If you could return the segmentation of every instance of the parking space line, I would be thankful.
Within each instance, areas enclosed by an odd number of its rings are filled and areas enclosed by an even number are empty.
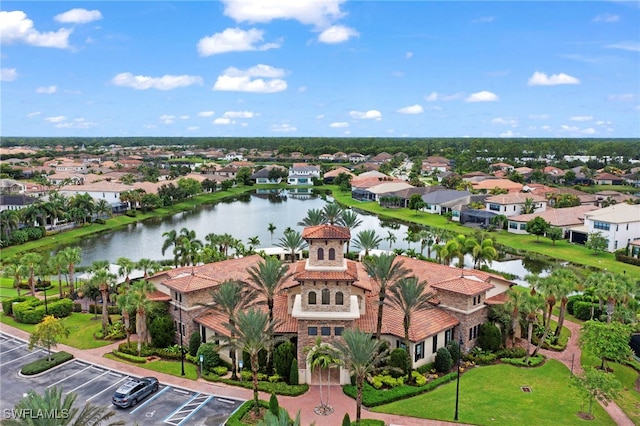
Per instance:
[[[138,405],[135,409],[130,412],[130,414],[133,414],[143,407],[157,398],[163,393],[171,388],[171,386],[165,386],[165,387],[150,398],[146,400],[143,404]]]
[[[192,410],[190,414],[185,417],[178,425],[179,426],[181,425],[188,420],[198,411],[205,405],[213,398],[213,395],[209,395],[200,405],[193,410]]]
[[[92,379],[85,382],[73,389],[65,393],[65,395],[70,394],[68,393],[74,392],[79,389],[85,386],[95,380],[96,380],[105,375],[109,373],[106,371],[103,372],[103,373],[97,376]]]
[[[128,376],[122,378],[118,381],[101,391],[87,399],[86,401],[90,401],[91,400],[97,396],[103,393],[117,385],[128,378]]]
[[[12,349],[6,351],[0,352],[0,356],[18,349],[20,349],[26,346],[26,344],[22,344],[24,345],[21,345]]]
[[[46,387],[48,388],[52,387],[68,379],[69,378],[81,373],[90,368],[91,368],[91,364],[83,369],[77,372],[65,377],[62,379]]]
[[[200,393],[195,393],[190,399],[183,404],[177,408],[164,419],[164,422],[167,423],[177,426],[179,424],[177,423],[172,423],[170,420],[177,414],[181,412],[183,408],[200,395]]]
[[[39,352],[44,352],[41,350],[37,350],[21,357],[17,358],[7,362],[0,364],[0,367],[14,362],[27,357],[34,355]]]

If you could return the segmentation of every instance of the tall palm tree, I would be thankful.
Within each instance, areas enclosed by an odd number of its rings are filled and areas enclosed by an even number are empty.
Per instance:
[[[545,314],[543,311],[543,322],[545,326],[543,335],[539,340],[538,344],[533,354],[535,356],[541,348],[549,333],[550,329],[552,311],[557,302],[557,296],[559,292],[559,280],[551,275],[550,276],[539,278],[537,281],[537,291],[543,296],[546,306],[549,309],[545,319]]]
[[[149,276],[149,273],[153,274],[159,270],[160,270],[160,264],[157,262],[147,258],[142,258],[137,262],[135,267],[143,271],[143,275],[145,279]]]
[[[49,265],[52,270],[56,273],[58,277],[59,293],[59,297],[63,299],[62,282],[62,269],[66,266],[65,261],[59,253],[49,258]]]
[[[257,292],[265,299],[268,309],[269,320],[273,322],[274,297],[282,291],[282,286],[289,274],[289,267],[281,262],[276,257],[267,257],[257,264],[248,269],[249,280]]]
[[[508,297],[505,307],[507,311],[511,311],[511,320],[512,320],[510,332],[512,336],[512,346],[515,346],[515,341],[516,331],[519,324],[520,308],[522,304],[525,297],[525,291],[520,291],[513,287],[511,287],[506,293]]]
[[[20,216],[16,210],[5,210],[0,213],[0,231],[5,239],[8,239],[12,231],[19,229],[18,228],[20,220]]]
[[[434,306],[429,301],[437,294],[429,288],[426,281],[419,281],[416,276],[402,278],[389,288],[389,302],[403,313],[404,341],[408,363],[410,367],[408,380],[410,384],[414,382],[411,372],[413,363],[410,348],[410,340],[409,333],[411,326],[411,320],[416,312],[429,309]]]
[[[296,224],[299,226],[309,227],[310,226],[316,226],[325,223],[325,219],[324,214],[322,209],[309,209],[304,219]]]
[[[279,241],[276,245],[284,249],[289,250],[290,254],[291,263],[294,263],[296,260],[296,253],[301,250],[307,247],[306,241],[304,240],[299,232],[292,230],[288,232],[285,232],[283,237]]]
[[[555,342],[559,338],[564,322],[567,306],[569,296],[578,289],[578,278],[572,270],[564,268],[560,269],[554,269],[551,274],[551,277],[556,280],[556,297],[560,299],[560,303],[557,327],[555,331]]]
[[[128,347],[130,343],[130,337],[132,333],[131,320],[131,312],[135,310],[134,303],[134,297],[132,293],[125,287],[120,287],[119,293],[116,297],[116,302],[121,312],[123,322],[125,330],[127,342]]]
[[[256,292],[253,288],[246,286],[240,281],[229,279],[224,281],[210,291],[211,302],[204,305],[226,316],[231,328],[235,327],[235,320],[236,314],[240,309],[244,309],[253,305],[256,301]],[[230,353],[232,368],[232,380],[237,380],[237,372],[236,351],[232,348]],[[231,341],[235,336],[231,330]]]
[[[52,387],[44,390],[44,394],[40,395],[33,390],[29,390],[24,398],[15,405],[14,412],[49,413],[66,413],[65,417],[61,415],[54,420],[47,416],[31,416],[3,420],[2,424],[10,426],[45,426],[49,425],[64,426],[121,426],[125,425],[125,421],[109,421],[116,413],[107,406],[94,405],[87,402],[81,410],[74,406],[77,397],[75,393],[65,393],[63,399],[63,389],[58,387]]]
[[[254,408],[256,415],[259,413],[258,386],[259,353],[263,350],[270,351],[276,342],[284,339],[275,339],[272,337],[277,326],[276,322],[270,321],[267,313],[252,307],[247,310],[241,310],[236,313],[235,324],[225,323],[224,325],[234,337],[228,343],[241,353],[246,352],[250,359],[250,363],[253,379],[253,394]]]
[[[365,250],[365,257],[369,256],[369,251],[378,248],[383,240],[382,238],[378,236],[375,230],[365,230],[358,232],[354,240],[354,247],[361,250]]]
[[[479,242],[472,238],[468,244],[470,247],[470,252],[472,256],[475,268],[480,268],[482,264],[490,262],[497,257],[497,251],[494,246],[492,238],[486,238]]]
[[[21,294],[21,288],[22,278],[29,276],[29,268],[18,260],[19,259],[15,258],[3,269],[3,276],[13,278],[14,282],[14,286],[17,291],[17,295],[20,296]]]
[[[81,249],[78,247],[67,247],[60,252],[59,252],[64,261],[67,266],[68,275],[69,279],[69,289],[71,295],[75,292],[74,277],[75,267],[81,260]]]
[[[30,227],[35,226],[45,227],[46,223],[47,211],[45,210],[43,202],[36,202],[28,206],[20,211],[21,216],[24,223]]]
[[[377,339],[372,339],[372,334],[363,332],[357,329],[345,329],[342,334],[342,340],[336,341],[334,345],[339,353],[342,362],[355,379],[357,392],[356,401],[356,423],[359,423],[361,419],[363,389],[365,380],[373,373],[377,370],[377,366],[382,362],[386,355],[386,351],[380,351],[381,341]]]
[[[431,258],[431,245],[433,244],[434,238],[433,234],[430,230],[426,229],[422,229],[417,233],[416,237],[420,242],[420,255],[422,256],[425,248],[428,248],[427,258]]]
[[[271,238],[271,243],[273,243],[273,237],[274,233],[277,228],[276,227],[273,223],[269,223],[267,229],[269,231]]]
[[[464,273],[464,258],[467,253],[471,252],[473,246],[479,243],[472,237],[468,237],[462,234],[460,234],[446,242],[445,247],[449,254],[453,257],[458,257],[459,266],[461,271],[461,277]]]
[[[404,267],[401,261],[396,261],[398,257],[394,254],[387,254],[383,253],[378,256],[366,257],[363,262],[367,274],[372,278],[376,285],[376,290],[378,294],[378,307],[376,333],[376,339],[380,340],[382,326],[383,310],[385,302],[387,289],[392,286],[398,281],[408,276],[409,270]]]
[[[607,306],[606,310],[607,318],[607,323],[610,323],[614,312],[616,303],[624,298],[626,293],[626,287],[624,284],[624,280],[616,274],[609,272],[598,272],[596,273],[592,273],[587,279],[585,285],[589,287],[593,286],[595,287],[594,294],[598,297],[601,302],[606,301]]]
[[[95,212],[98,216],[100,218],[106,217],[108,218],[112,216],[112,210],[113,212],[111,205],[105,200],[104,199],[100,199],[95,205]]]
[[[131,286],[132,300],[132,304],[136,311],[136,332],[138,339],[138,343],[137,348],[138,352],[138,356],[140,356],[143,342],[148,343],[150,339],[147,332],[147,313],[150,308],[150,302],[147,297],[147,294],[155,289],[153,284],[145,280],[138,280]]]
[[[83,224],[86,223],[88,218],[94,213],[95,209],[95,202],[93,198],[87,193],[82,194],[77,194],[72,197],[70,201],[70,207],[79,209],[82,213],[82,218]]]
[[[249,237],[248,240],[249,248],[249,252],[253,253],[255,252],[255,248],[259,246],[260,245],[260,241],[259,236],[255,235],[257,236]]]
[[[341,207],[335,202],[325,204],[323,208],[323,214],[325,219],[325,223],[329,224],[334,225],[339,223],[343,212]]]
[[[165,239],[162,246],[161,251],[163,257],[167,249],[173,246],[174,250],[174,264],[177,268],[178,264],[178,258],[176,252],[176,247],[178,243],[178,237],[177,233],[175,229],[168,231],[164,232],[162,235]]]
[[[538,295],[525,294],[525,295],[519,307],[520,312],[525,318],[527,325],[527,337],[526,356],[524,361],[527,365],[529,358],[533,332],[533,326],[537,321],[539,312],[544,309],[545,303],[543,299]]]
[[[129,287],[130,282],[130,278],[129,276],[136,266],[136,263],[128,258],[124,257],[120,257],[116,260],[116,264],[120,267],[118,272],[119,276],[124,277],[126,286]]]
[[[331,367],[337,366],[339,361],[337,352],[332,347],[325,343],[322,343],[322,339],[318,335],[314,346],[306,348],[304,349],[307,354],[307,360],[312,370],[317,368],[320,385],[320,406],[316,407],[320,412],[319,414],[327,415],[333,412],[333,408],[331,408],[329,404],[330,396],[330,383],[331,379],[330,372]],[[322,380],[322,370],[327,369],[327,398],[325,402],[322,389],[323,385]]]
[[[108,303],[109,291],[115,286],[117,277],[109,272],[109,270],[102,265],[94,262],[91,269],[92,275],[90,281],[97,285],[100,291],[102,299],[102,322],[103,336],[106,336],[109,323]]]
[[[391,249],[393,243],[394,244],[397,240],[397,238],[395,234],[391,231],[387,231],[388,233],[387,237],[386,237],[383,239],[389,242],[389,249]]]
[[[229,254],[228,255],[229,249],[229,248],[233,246],[234,245],[236,240],[231,234],[227,233],[220,235],[218,239],[218,243],[220,246],[220,251],[225,254],[225,258],[228,258]]]
[[[21,263],[29,270],[28,280],[31,296],[35,296],[35,272],[37,268],[43,260],[43,258],[39,253],[29,252],[22,256]]]
[[[351,210],[343,210],[339,222],[340,225],[345,227],[352,231],[363,223],[359,216],[355,211]],[[350,247],[350,239],[347,243],[346,252],[349,253]]]

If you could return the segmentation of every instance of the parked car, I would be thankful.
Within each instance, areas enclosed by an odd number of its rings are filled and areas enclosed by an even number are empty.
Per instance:
[[[152,393],[157,391],[159,387],[159,382],[157,378],[153,377],[144,377],[139,379],[130,379],[118,388],[115,392],[112,398],[113,404],[122,408],[133,407],[140,401]]]

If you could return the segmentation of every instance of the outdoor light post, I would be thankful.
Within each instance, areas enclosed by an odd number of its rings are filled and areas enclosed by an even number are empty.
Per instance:
[[[243,364],[243,360],[241,359],[239,360],[238,361],[238,365],[240,372],[240,381],[242,381],[242,374]]]
[[[457,421],[458,419],[459,393],[460,373],[460,364],[462,353],[462,349],[463,341],[461,336],[459,339],[459,351],[457,363],[457,375],[456,396],[455,411],[454,420]]]
[[[38,279],[38,287],[43,291],[44,295],[45,314],[48,315],[48,308],[47,299],[46,286],[45,288],[41,287],[42,283],[41,279],[39,277]]]
[[[179,299],[177,299],[178,303],[179,304],[175,305],[175,309],[179,309],[179,326],[180,340],[181,362],[181,375],[185,377],[184,362],[183,337],[182,313],[181,302],[180,304],[181,299],[181,295],[179,295]]]

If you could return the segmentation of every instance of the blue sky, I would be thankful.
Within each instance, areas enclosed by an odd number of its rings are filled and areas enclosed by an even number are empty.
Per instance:
[[[640,2],[600,1],[539,2],[511,1],[486,2],[294,0],[224,0],[220,1],[2,2],[0,17],[1,57],[1,135],[6,136],[171,136],[476,137],[640,137]]]

